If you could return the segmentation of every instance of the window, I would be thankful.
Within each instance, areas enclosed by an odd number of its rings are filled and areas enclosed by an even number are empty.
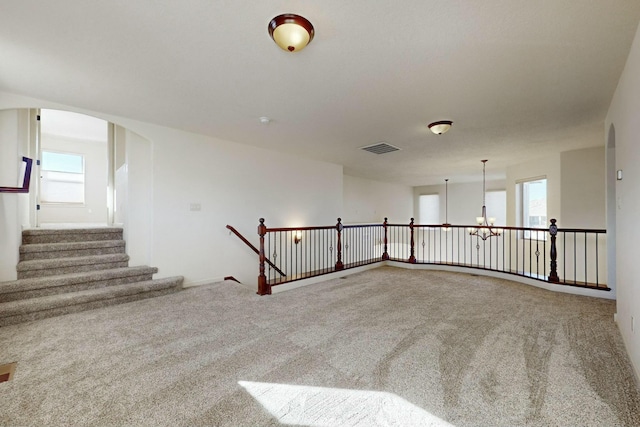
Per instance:
[[[84,203],[84,182],[85,178],[84,157],[78,154],[42,151],[41,188],[40,196],[43,203],[69,203],[80,204]]]
[[[432,225],[441,223],[440,218],[440,208],[439,203],[440,199],[438,193],[433,195],[419,195],[419,224],[423,225],[430,224]]]
[[[536,232],[528,230],[524,232],[524,238],[528,238],[540,240],[546,240],[546,230],[548,226],[547,219],[547,178],[538,178],[536,179],[528,180],[517,183],[517,193],[519,213],[518,217],[519,225],[525,228],[540,228],[545,230],[545,232]]]

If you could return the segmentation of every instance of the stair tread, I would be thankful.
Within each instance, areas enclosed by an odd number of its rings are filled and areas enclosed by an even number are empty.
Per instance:
[[[129,260],[129,256],[125,254],[106,254],[102,255],[91,255],[79,257],[57,258],[36,260],[20,261],[17,266],[17,271],[20,272],[35,270],[41,270],[55,268],[70,267],[82,265],[86,265],[113,262],[123,262]]]
[[[118,233],[123,231],[123,227],[94,227],[90,228],[74,228],[52,229],[26,229],[22,231],[22,236],[49,235],[77,234],[108,233]]]
[[[44,252],[47,251],[74,250],[115,247],[125,247],[125,240],[98,240],[96,241],[66,242],[60,243],[45,243],[27,244],[21,245],[19,249],[20,253]]]
[[[155,274],[159,270],[155,267],[143,266],[136,266],[132,267],[126,267],[65,274],[14,280],[15,281],[0,282],[0,294],[14,292],[38,289],[49,287],[62,286],[101,280],[106,280],[115,278],[133,276],[143,274]]]
[[[182,282],[183,276],[173,276],[175,277],[162,278],[122,285],[111,286],[107,287],[53,295],[0,303],[0,318],[20,315],[67,306],[83,304],[95,301],[104,300],[174,287],[178,287]]]

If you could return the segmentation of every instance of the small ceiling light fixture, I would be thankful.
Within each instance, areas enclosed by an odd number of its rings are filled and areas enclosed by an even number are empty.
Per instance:
[[[440,121],[434,122],[428,125],[429,129],[435,134],[441,135],[441,134],[445,133],[450,129],[452,125],[452,121],[448,121],[444,120],[446,121]]]
[[[265,116],[259,118],[260,122],[265,125],[269,124],[271,121],[271,119]]]
[[[314,27],[308,20],[301,16],[293,14],[282,14],[272,19],[267,27],[270,35],[275,42],[279,46],[284,50],[292,52],[300,51],[312,41],[314,36]]]

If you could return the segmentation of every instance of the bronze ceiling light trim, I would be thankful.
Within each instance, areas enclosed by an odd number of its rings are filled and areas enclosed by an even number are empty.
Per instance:
[[[452,121],[448,121],[446,120],[444,121],[437,121],[432,123],[428,125],[429,129],[435,134],[441,135],[441,134],[445,133],[450,129],[452,125]]]
[[[305,18],[301,16],[293,14],[282,14],[272,19],[269,23],[268,28],[269,34],[276,44],[284,50],[291,52],[296,52],[301,50],[309,44],[313,39],[315,31],[313,25]]]

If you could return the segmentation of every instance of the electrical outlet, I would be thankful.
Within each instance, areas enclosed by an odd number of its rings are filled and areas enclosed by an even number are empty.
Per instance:
[[[635,321],[634,316],[631,316],[631,331],[634,332],[635,328]]]
[[[190,206],[190,211],[201,211],[201,204],[199,203],[191,203]]]

